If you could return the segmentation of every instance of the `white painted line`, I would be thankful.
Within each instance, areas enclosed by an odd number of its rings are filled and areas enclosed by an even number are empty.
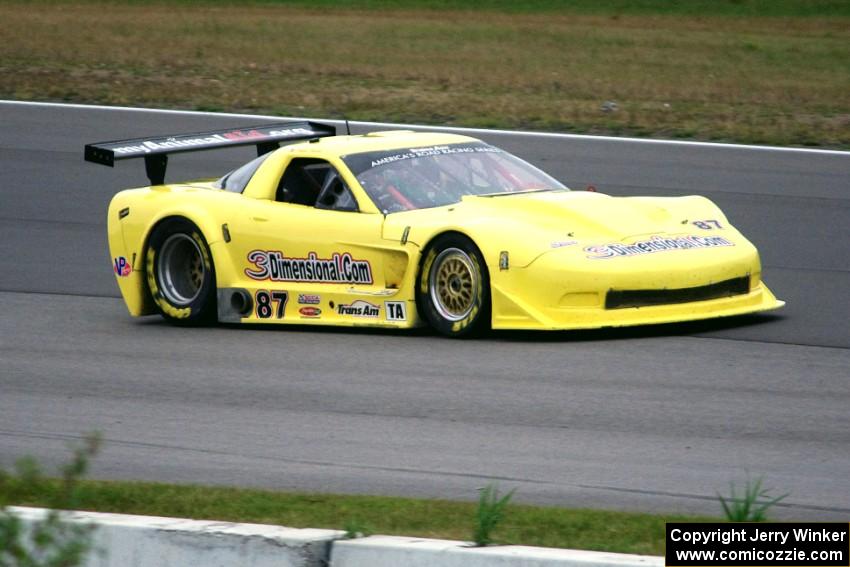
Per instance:
[[[769,146],[678,140],[585,135],[575,134],[474,128],[377,122],[348,121],[350,125],[396,129],[416,129],[487,135],[516,136],[561,139],[565,140],[619,142],[646,144],[703,147],[722,149],[736,149],[761,151],[804,153],[850,157],[850,151],[791,147]],[[62,103],[0,100],[0,104],[27,106],[37,106],[94,110],[106,110],[130,112],[172,114],[235,118],[281,120],[310,120],[343,125],[345,120],[313,118],[198,111],[143,108]]]

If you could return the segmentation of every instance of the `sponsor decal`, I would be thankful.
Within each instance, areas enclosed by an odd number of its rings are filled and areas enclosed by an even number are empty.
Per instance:
[[[125,277],[130,275],[132,268],[130,264],[125,257],[121,256],[113,259],[113,270],[117,277]]]
[[[269,136],[308,135],[315,134],[315,132],[309,129],[301,128],[289,128],[285,129],[277,130],[272,130],[269,132]]]
[[[466,145],[442,145],[419,148],[412,148],[405,150],[401,153],[390,155],[377,159],[371,161],[371,168],[391,163],[416,158],[432,156],[448,155],[466,153],[501,153],[500,149],[490,146]]]
[[[298,294],[298,303],[308,305],[316,305],[320,304],[321,300],[321,296],[314,294]]]
[[[169,138],[163,141],[158,142],[154,141],[145,141],[138,145],[118,147],[113,150],[117,155],[140,152],[149,153],[154,150],[178,148],[183,147],[193,147],[226,143],[230,140],[222,135],[217,134],[212,136],[197,138],[193,138],[182,140],[178,140],[174,138]]]
[[[373,282],[371,267],[368,261],[355,259],[350,253],[333,253],[330,258],[319,258],[315,252],[309,253],[307,258],[286,257],[282,251],[254,250],[247,255],[248,262],[254,265],[254,269],[245,269],[245,274],[255,280],[266,280],[286,282],[345,283],[369,284]]]
[[[266,133],[255,130],[242,131],[238,130],[221,134],[213,134],[208,136],[189,138],[170,137],[159,141],[147,140],[138,145],[133,145],[117,147],[112,150],[118,155],[143,152],[148,153],[156,150],[206,146],[226,144],[235,141],[282,136],[297,136],[314,134],[312,130],[301,128],[290,128],[288,129],[272,130]]]
[[[406,302],[392,302],[388,301],[384,303],[385,307],[386,319],[389,321],[407,321],[406,312]]]
[[[551,248],[557,248],[571,246],[579,243],[578,242],[577,240],[569,240],[567,241],[555,241],[550,244]]]
[[[299,309],[300,316],[308,318],[315,318],[320,316],[322,312],[321,308],[313,307],[303,307]]]
[[[380,311],[380,307],[378,306],[362,300],[357,300],[349,304],[339,304],[337,307],[337,313],[341,315],[345,315],[368,318],[378,318]]]
[[[734,243],[722,237],[703,237],[693,235],[680,237],[668,237],[654,236],[648,240],[638,241],[630,244],[616,243],[584,247],[584,251],[588,253],[586,257],[592,259],[605,259],[619,257],[625,257],[677,250],[734,246]]]

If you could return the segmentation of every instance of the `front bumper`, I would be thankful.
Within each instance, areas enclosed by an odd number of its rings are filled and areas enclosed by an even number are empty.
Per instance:
[[[491,273],[493,312],[492,327],[498,329],[570,330],[679,322],[738,315],[780,308],[784,305],[761,281],[761,269],[757,251],[748,243],[741,243],[732,250],[693,250],[667,254],[662,257],[588,260],[580,249],[546,254],[527,267]],[[613,297],[621,298],[625,296],[653,299],[640,306],[612,302]],[[728,288],[724,282],[745,282]]]

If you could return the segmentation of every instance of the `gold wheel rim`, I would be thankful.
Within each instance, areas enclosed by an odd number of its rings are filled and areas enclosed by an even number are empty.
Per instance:
[[[430,276],[430,293],[433,304],[442,317],[451,321],[461,320],[468,316],[474,307],[478,282],[477,271],[471,259],[466,252],[456,248],[450,248],[441,252],[435,260]]]

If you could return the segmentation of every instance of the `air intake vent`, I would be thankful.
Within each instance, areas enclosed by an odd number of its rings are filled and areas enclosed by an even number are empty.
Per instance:
[[[749,277],[745,276],[699,287],[675,289],[639,290],[610,290],[606,296],[605,309],[615,309],[685,303],[715,299],[749,293]]]

